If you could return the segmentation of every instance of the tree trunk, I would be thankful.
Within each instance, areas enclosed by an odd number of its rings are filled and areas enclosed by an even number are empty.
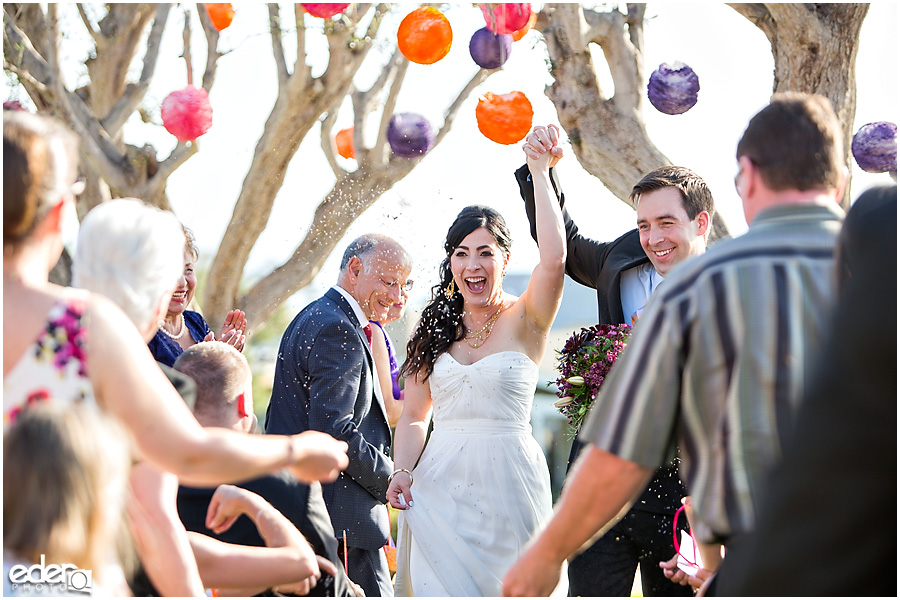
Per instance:
[[[771,44],[775,66],[773,90],[777,92],[796,91],[821,94],[830,99],[841,123],[847,165],[851,164],[851,144],[856,105],[855,63],[859,45],[859,32],[869,8],[869,4],[849,4],[761,3],[757,4],[728,4],[735,10],[756,25],[767,37]],[[848,187],[841,205],[849,209],[850,200]]]
[[[615,9],[605,13],[583,9],[577,4],[546,4],[535,25],[544,36],[551,62],[550,72],[555,82],[545,90],[556,107],[560,123],[567,132],[576,156],[584,169],[601,180],[612,193],[632,207],[629,197],[632,187],[647,173],[672,162],[652,143],[642,118],[643,97],[641,91],[643,79],[642,37],[643,5],[628,5],[628,16]],[[600,88],[589,47],[592,42],[601,46],[610,69],[616,91],[612,97],[606,97]],[[710,241],[728,235],[728,228],[717,212],[714,216]]]

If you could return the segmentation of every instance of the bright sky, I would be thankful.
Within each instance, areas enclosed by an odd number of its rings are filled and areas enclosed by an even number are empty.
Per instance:
[[[537,251],[528,231],[512,172],[525,161],[519,145],[503,146],[488,140],[476,128],[474,109],[480,93],[522,90],[534,105],[534,124],[557,123],[555,109],[542,90],[550,82],[543,43],[534,31],[515,44],[509,62],[468,97],[447,137],[402,181],[382,196],[350,229],[313,284],[292,300],[297,309],[334,283],[341,250],[356,236],[371,231],[385,232],[399,240],[416,258],[417,295],[425,295],[435,280],[447,228],[462,207],[476,203],[490,204],[505,215],[514,237],[512,268],[524,271],[536,264]],[[733,185],[735,145],[750,117],[767,103],[772,90],[773,58],[764,33],[723,4],[649,3],[645,21],[644,84],[658,64],[677,60],[690,65],[700,78],[699,104],[681,116],[659,114],[645,99],[644,116],[651,139],[670,160],[697,171],[710,184],[719,210],[734,235],[747,230]],[[276,96],[276,78],[264,4],[237,4],[233,25],[221,33],[220,50],[234,49],[220,60],[211,99],[214,111],[213,128],[199,140],[201,150],[170,177],[168,192],[176,214],[197,234],[203,261],[210,261],[226,227],[261,130]],[[248,271],[254,280],[287,259],[305,234],[315,208],[335,182],[320,148],[317,125],[301,146],[288,171],[267,228],[251,254]],[[477,68],[468,53],[468,38],[485,24],[479,10],[469,2],[443,5],[455,33],[449,56],[431,66],[411,65],[395,110],[422,113],[438,128],[444,111]],[[863,26],[857,64],[857,111],[853,131],[870,121],[897,121],[897,4],[873,3]],[[570,150],[558,168],[572,216],[586,235],[609,241],[634,226],[634,211],[610,194],[598,179],[584,172]],[[182,8],[172,8],[156,76],[144,104],[157,107],[168,93],[187,85],[181,50]],[[125,131],[131,144],[153,143],[164,158],[176,142],[162,127],[142,124],[135,116]],[[363,88],[376,77],[392,48],[386,43],[368,57],[356,81]],[[853,197],[872,185],[892,182],[887,174],[865,174],[853,163]],[[308,53],[316,75],[324,66],[324,41],[308,35]],[[381,36],[394,37],[399,20],[418,5],[403,3],[381,27]],[[205,43],[195,19],[194,64],[198,82],[205,53]],[[63,50],[73,61],[65,67],[70,88],[82,71],[76,59],[85,55]],[[338,120],[338,129],[353,124],[349,106],[344,106]],[[608,73],[600,79],[605,94],[613,93]],[[595,63],[606,69],[599,48],[595,50]],[[77,29],[82,29],[72,5],[68,6]],[[65,43],[78,44],[81,34],[75,33]],[[284,38],[289,57],[293,35]],[[290,5],[284,5],[282,14],[293,14]],[[356,161],[342,162],[351,169]]]

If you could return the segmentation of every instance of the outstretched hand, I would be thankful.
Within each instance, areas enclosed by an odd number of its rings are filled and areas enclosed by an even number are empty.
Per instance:
[[[247,326],[247,322],[244,311],[235,309],[227,313],[222,327],[216,337],[211,331],[204,339],[204,341],[220,341],[233,346],[239,351],[243,350],[246,338],[245,333]]]
[[[533,173],[535,169],[553,168],[563,156],[563,149],[559,146],[560,136],[559,128],[554,123],[546,126],[535,126],[531,132],[526,137],[522,148],[526,155],[526,162]]]
[[[299,480],[308,484],[314,481],[329,482],[334,481],[347,466],[349,462],[347,455],[348,444],[322,432],[310,430],[292,436],[294,440],[294,451],[295,455],[292,463],[289,467],[293,475]]]

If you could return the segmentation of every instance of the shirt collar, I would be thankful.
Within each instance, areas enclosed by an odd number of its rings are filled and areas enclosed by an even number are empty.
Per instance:
[[[338,285],[332,287],[345,298],[351,307],[361,327],[365,326],[369,321],[357,300],[347,291],[342,288]]]

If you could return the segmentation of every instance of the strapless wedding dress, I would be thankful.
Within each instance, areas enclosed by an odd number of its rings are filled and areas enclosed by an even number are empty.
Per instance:
[[[400,513],[398,532],[398,562],[395,583],[397,596],[500,596],[502,579],[536,531],[550,518],[552,507],[549,472],[542,449],[531,434],[530,417],[539,370],[531,359],[520,352],[506,351],[490,355],[470,365],[459,364],[448,352],[438,357],[429,381],[433,400],[434,429],[418,465],[414,468],[413,507]],[[565,582],[559,587],[565,594]]]

